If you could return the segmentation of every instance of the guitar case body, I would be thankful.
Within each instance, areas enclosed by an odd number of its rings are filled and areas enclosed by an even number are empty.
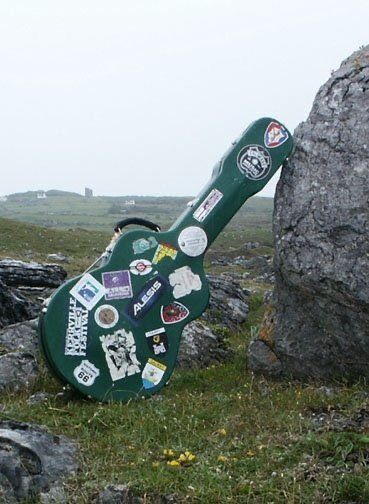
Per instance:
[[[279,121],[271,118],[263,118],[253,122],[228,151],[214,169],[210,181],[167,232],[159,232],[153,229],[136,229],[125,232],[118,238],[112,251],[98,267],[63,284],[54,294],[40,320],[39,329],[41,345],[46,361],[57,377],[71,385],[83,394],[100,401],[127,401],[134,398],[149,396],[159,391],[168,381],[175,366],[183,327],[201,315],[208,305],[209,289],[203,266],[204,254],[223,228],[247,199],[262,189],[290,154],[293,146],[291,134]]]

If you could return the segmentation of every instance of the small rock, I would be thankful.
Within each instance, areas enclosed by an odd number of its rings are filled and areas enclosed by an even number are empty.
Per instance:
[[[129,485],[108,485],[97,497],[93,502],[96,504],[140,504],[144,502],[140,497],[135,496],[128,486]]]
[[[70,262],[68,257],[59,252],[60,253],[52,253],[47,255],[47,260],[59,262],[68,263]]]
[[[33,405],[47,402],[51,397],[52,399],[53,395],[45,392],[39,391],[41,392],[37,392],[29,397],[26,402],[27,402],[28,405]]]
[[[193,321],[186,326],[183,331],[177,362],[179,368],[188,368],[205,367],[215,363],[223,362],[231,357],[233,353],[224,343],[224,336],[221,334],[215,334],[210,328],[200,321]]]
[[[321,393],[328,397],[333,397],[335,396],[335,392],[333,388],[325,386],[322,386],[316,390]]]

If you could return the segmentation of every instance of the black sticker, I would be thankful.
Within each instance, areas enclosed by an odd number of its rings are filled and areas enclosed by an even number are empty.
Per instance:
[[[168,288],[168,281],[160,275],[157,275],[147,282],[144,287],[131,301],[127,307],[125,313],[128,318],[134,323],[136,323],[145,316],[155,303],[159,300]]]
[[[237,164],[240,171],[248,178],[252,180],[261,180],[268,176],[272,165],[271,157],[268,152],[264,147],[257,145],[249,145],[242,148],[238,154],[237,159]]]
[[[145,333],[147,343],[150,349],[154,354],[156,356],[162,356],[166,355],[168,348],[168,338],[165,330],[163,327],[158,329],[150,331]]]

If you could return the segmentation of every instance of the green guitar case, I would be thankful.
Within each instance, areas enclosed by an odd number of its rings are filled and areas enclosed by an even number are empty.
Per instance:
[[[290,154],[293,146],[292,134],[278,121],[271,118],[262,118],[252,123],[232,145],[214,169],[210,181],[167,232],[160,232],[158,227],[143,221],[150,229],[138,228],[122,233],[124,222],[118,225],[116,243],[104,256],[98,267],[63,284],[53,295],[40,319],[39,330],[42,350],[49,366],[59,378],[84,394],[99,401],[126,401],[139,397],[146,397],[158,392],[168,381],[175,367],[182,332],[185,325],[200,316],[209,304],[209,289],[203,266],[204,254],[224,227],[247,199],[262,189]],[[127,222],[142,223],[139,218]]]

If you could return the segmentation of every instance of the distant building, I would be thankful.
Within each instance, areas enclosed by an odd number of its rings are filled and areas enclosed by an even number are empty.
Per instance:
[[[85,190],[85,196],[86,198],[90,198],[93,197],[93,190],[89,188],[86,187]]]
[[[0,202],[6,202],[8,198],[6,197],[8,196],[0,196]]]
[[[126,200],[125,203],[126,206],[134,206],[136,204],[135,201],[136,200]]]
[[[37,194],[37,199],[45,199],[47,197],[45,191],[38,191]]]

